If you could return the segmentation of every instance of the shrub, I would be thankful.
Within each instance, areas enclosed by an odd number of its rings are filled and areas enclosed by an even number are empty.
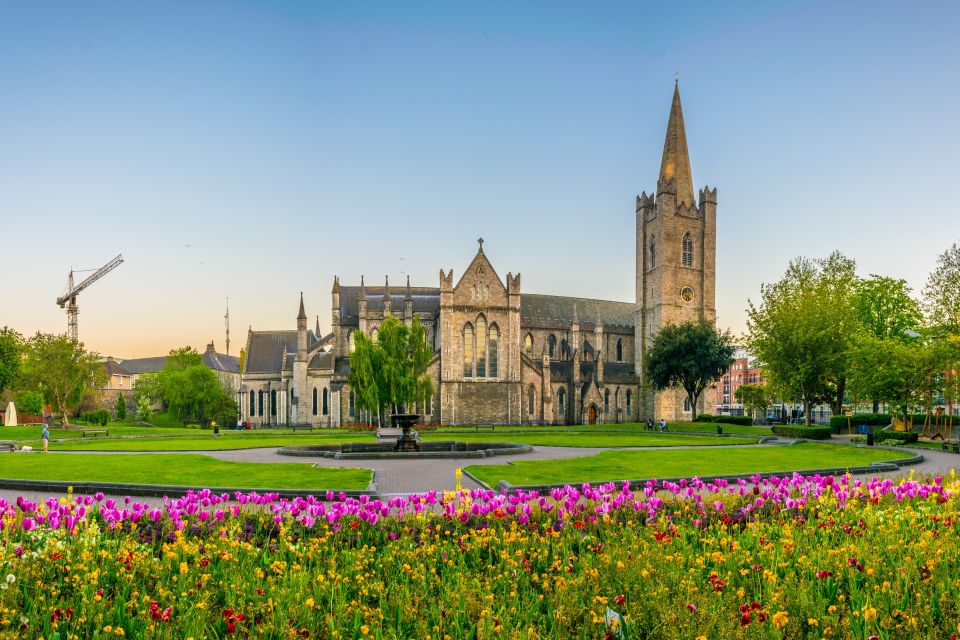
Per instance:
[[[122,420],[126,419],[127,415],[127,410],[125,396],[121,393],[118,394],[116,408],[115,413],[117,420]]]
[[[850,444],[866,444],[868,438],[864,435],[857,435],[859,436],[854,436],[850,438]]]
[[[904,442],[900,440],[896,439],[886,439],[879,442],[878,444],[882,446],[903,446]]]
[[[860,413],[849,416],[832,416],[830,420],[830,426],[834,433],[839,433],[845,431],[848,427],[848,417],[849,423],[856,432],[858,425],[878,426],[885,427],[892,424],[893,416],[887,413],[874,414],[872,413]],[[926,418],[925,414],[914,414],[906,416],[913,419],[914,429],[919,429],[923,424]],[[903,416],[896,416],[902,419]]]
[[[697,416],[694,422],[716,422],[715,418],[712,414],[706,413],[702,413]]]
[[[794,438],[802,438],[820,440],[831,439],[831,429],[828,427],[821,427],[813,426],[809,427],[801,425],[774,425],[770,429],[775,435]]]
[[[899,444],[907,444],[914,443],[918,441],[919,434],[915,432],[905,432],[899,431],[885,430],[878,433],[877,436],[884,438],[886,442],[892,440]]]
[[[748,416],[717,416],[712,419],[712,422],[723,424],[731,424],[745,426],[753,426],[753,419]]]
[[[110,417],[109,411],[105,409],[99,409],[81,414],[80,419],[81,421],[94,426],[105,426],[108,424]]]

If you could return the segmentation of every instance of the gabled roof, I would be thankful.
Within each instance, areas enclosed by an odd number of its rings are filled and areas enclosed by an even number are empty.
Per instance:
[[[211,350],[206,350],[202,355],[202,361],[205,366],[216,371],[221,371],[235,373],[239,373],[239,358],[237,357],[219,353]]]
[[[604,325],[632,328],[635,324],[634,317],[635,305],[633,303],[537,294],[521,294],[520,312],[522,325],[546,321],[559,321],[565,323],[573,323],[578,310],[582,313],[597,317]]]
[[[127,376],[133,375],[129,371],[119,363],[113,359],[109,359],[104,362],[104,368],[108,376],[116,375]]]
[[[251,332],[244,370],[248,373],[258,373],[277,372],[282,371],[284,351],[291,352],[296,352],[297,346],[297,330],[288,330],[286,331],[255,331]]]
[[[157,372],[162,371],[166,363],[166,356],[160,356],[158,357],[152,357],[132,359],[127,359],[122,361],[123,368],[127,370],[130,374],[137,374]]]

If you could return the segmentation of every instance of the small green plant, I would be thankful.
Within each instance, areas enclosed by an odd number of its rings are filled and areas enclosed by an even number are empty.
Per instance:
[[[136,416],[139,421],[144,422],[150,419],[151,413],[151,402],[149,398],[144,395],[140,395],[136,402]]]
[[[127,410],[125,397],[122,393],[118,394],[116,408],[115,413],[117,420],[122,420],[126,419],[127,415]]]

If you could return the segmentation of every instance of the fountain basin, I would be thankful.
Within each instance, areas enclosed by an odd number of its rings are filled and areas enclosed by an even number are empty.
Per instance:
[[[526,454],[534,451],[531,445],[503,442],[460,442],[452,441],[430,442],[419,441],[420,451],[395,451],[395,441],[373,443],[348,443],[324,445],[298,445],[282,447],[276,452],[281,455],[308,457],[319,457],[339,459],[427,459],[484,458],[496,456]]]

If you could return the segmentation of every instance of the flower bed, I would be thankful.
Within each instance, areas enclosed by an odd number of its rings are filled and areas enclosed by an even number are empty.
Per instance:
[[[488,638],[719,638],[882,637],[947,638],[960,631],[960,484],[954,476],[928,481],[794,476],[767,480],[628,484],[558,488],[548,493],[475,491],[393,498],[385,502],[332,495],[284,500],[274,495],[196,493],[156,506],[95,496],[0,504],[0,637],[89,638],[315,637]]]

